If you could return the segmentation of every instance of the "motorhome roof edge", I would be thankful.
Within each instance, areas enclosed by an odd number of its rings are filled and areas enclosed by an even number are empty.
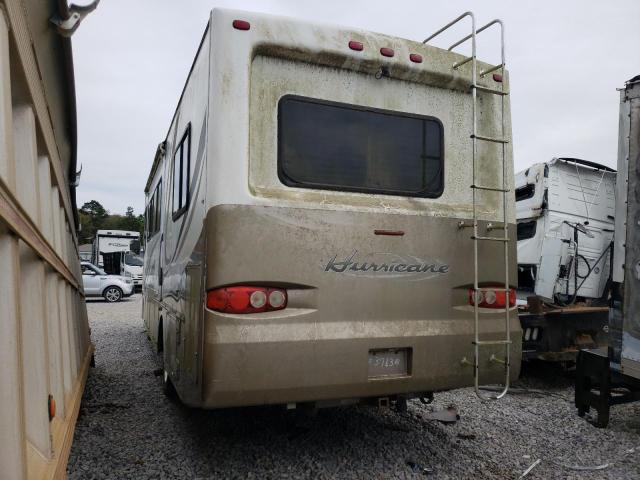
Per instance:
[[[165,139],[158,145],[149,176],[146,183],[144,193],[148,193],[155,174],[162,158],[164,154],[164,149],[166,145],[166,141],[169,135],[170,129],[173,124],[181,103],[194,67],[210,27],[210,21],[208,21],[202,36],[197,50],[194,56],[187,76],[184,83],[180,96],[173,113]]]
[[[566,163],[573,163],[580,166],[595,168],[595,169],[608,171],[611,172],[616,172],[616,170],[606,165],[591,161],[576,158],[568,157],[554,157],[549,163],[550,165],[558,161],[562,161]]]
[[[250,54],[252,58],[261,54],[267,55],[273,52],[273,46],[277,45],[280,50],[287,53],[291,60],[301,60],[295,56],[297,50],[304,50],[307,39],[303,38],[294,45],[291,41],[291,37],[278,39],[271,30],[277,30],[278,23],[286,22],[298,26],[324,30],[327,43],[314,48],[314,52],[318,54],[317,63],[330,65],[338,68],[353,69],[373,74],[380,65],[380,59],[366,57],[372,52],[353,52],[344,43],[344,49],[336,50],[337,44],[331,37],[347,35],[361,41],[376,39],[373,43],[386,42],[403,44],[407,49],[411,48],[422,53],[429,52],[433,53],[430,65],[421,64],[419,73],[407,54],[407,65],[397,64],[394,58],[384,57],[385,62],[392,62],[394,76],[407,81],[421,83],[420,75],[428,75],[431,84],[434,76],[439,77],[439,87],[447,89],[468,92],[471,84],[470,75],[466,66],[456,69],[450,68],[455,62],[467,58],[462,54],[419,41],[337,24],[308,21],[293,17],[274,15],[233,9],[213,8],[210,17],[186,79],[178,102],[170,123],[169,131],[156,150],[156,155],[145,186],[145,193],[149,193],[164,151],[162,148],[168,138],[171,127],[174,123],[197,58],[202,50],[203,42],[208,32],[212,30],[212,21],[216,14],[229,18],[234,16],[250,20],[250,24],[263,20],[267,26],[262,39],[254,44]],[[330,62],[328,56],[337,53],[341,58],[340,62]],[[490,68],[494,65],[478,61],[478,67]],[[508,86],[508,71],[504,70],[504,81]],[[358,57],[350,58],[355,53],[360,53]],[[447,57],[443,63],[442,57]]]

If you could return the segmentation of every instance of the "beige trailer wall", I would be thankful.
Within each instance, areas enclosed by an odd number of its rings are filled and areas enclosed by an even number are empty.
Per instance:
[[[74,219],[72,215],[68,176],[64,167],[70,160],[61,158],[60,142],[69,143],[67,125],[54,125],[45,89],[51,71],[39,64],[33,44],[41,33],[28,31],[28,10],[21,0],[0,0],[0,366],[0,478],[20,480],[27,478],[64,478],[73,432],[92,352],[80,272]],[[69,94],[66,90],[57,93],[56,103]],[[43,9],[50,9],[52,2],[42,2]],[[51,407],[53,401],[56,407],[54,416]]]

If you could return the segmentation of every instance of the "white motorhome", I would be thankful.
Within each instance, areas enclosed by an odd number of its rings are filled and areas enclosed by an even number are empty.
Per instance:
[[[610,168],[593,162],[572,158],[555,158],[549,162],[535,164],[515,175],[519,296],[537,295],[549,301],[563,304],[572,303],[576,298],[587,299],[600,299],[605,293],[605,288],[610,277],[610,256],[614,225],[616,171]]]
[[[91,259],[93,264],[105,269],[109,274],[127,276],[132,278],[135,288],[142,289],[143,264],[143,258],[139,256],[140,248],[140,233],[135,231],[111,230],[97,230],[93,244],[92,257]]]
[[[176,391],[185,404],[208,408],[266,404],[334,405],[362,400],[401,407],[409,397],[430,397],[434,392],[473,384],[480,395],[479,382],[503,384],[502,396],[519,371],[520,357],[519,327],[515,310],[515,224],[508,78],[503,57],[497,66],[476,61],[476,34],[503,25],[496,20],[476,30],[473,14],[465,13],[422,43],[356,29],[246,12],[215,9],[209,21],[165,139],[159,144],[146,186],[145,263],[143,318],[153,344],[164,353],[164,388]],[[462,20],[469,22],[471,32],[462,40],[473,54],[467,56],[426,44],[436,35]]]

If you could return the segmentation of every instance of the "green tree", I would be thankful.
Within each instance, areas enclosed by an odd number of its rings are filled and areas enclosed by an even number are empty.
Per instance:
[[[107,211],[99,202],[95,200],[90,201],[85,203],[81,208],[81,212],[85,213],[90,216],[97,226],[101,225],[101,224],[107,217],[109,215]]]
[[[79,218],[81,227],[79,235],[79,239],[80,243],[91,243],[95,236],[95,232],[101,228],[107,219],[109,215],[106,209],[96,200],[92,200],[85,203],[79,210]]]
[[[80,210],[78,212],[79,221],[80,225],[80,229],[78,233],[78,240],[80,244],[91,243],[93,239],[95,232],[91,219],[90,215],[87,214]]]

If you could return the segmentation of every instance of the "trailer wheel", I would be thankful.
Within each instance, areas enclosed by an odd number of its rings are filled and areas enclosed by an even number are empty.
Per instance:
[[[118,287],[114,286],[110,286],[105,290],[103,295],[107,302],[113,303],[117,302],[121,300],[123,296],[123,294],[122,290]]]

